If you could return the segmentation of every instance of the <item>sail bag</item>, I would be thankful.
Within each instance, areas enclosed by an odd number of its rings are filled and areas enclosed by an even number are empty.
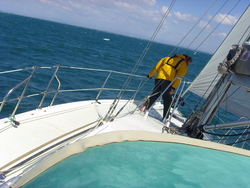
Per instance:
[[[227,56],[222,63],[219,64],[218,68],[218,72],[222,74],[239,74],[246,75],[250,76],[250,43],[248,42],[249,43],[245,43],[242,45],[233,45],[230,50]]]

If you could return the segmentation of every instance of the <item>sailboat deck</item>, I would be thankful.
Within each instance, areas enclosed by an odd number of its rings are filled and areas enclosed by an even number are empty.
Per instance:
[[[54,106],[53,107],[36,110],[17,115],[16,119],[21,125],[16,125],[7,118],[1,120],[0,125],[1,131],[0,142],[4,144],[4,148],[8,148],[5,152],[1,154],[0,169],[2,170],[14,165],[25,159],[29,158],[36,153],[40,152],[49,147],[53,148],[54,146],[58,147],[66,143],[88,134],[93,135],[106,132],[128,130],[138,130],[152,132],[161,133],[164,125],[160,121],[161,118],[160,111],[154,110],[147,117],[137,109],[133,114],[129,113],[136,108],[135,104],[131,103],[125,107],[118,117],[113,122],[100,122],[101,118],[104,117],[110,106],[113,101],[111,100],[104,100],[99,104],[94,101],[89,101],[72,103]],[[120,101],[117,107],[118,110],[127,102],[125,101]]]

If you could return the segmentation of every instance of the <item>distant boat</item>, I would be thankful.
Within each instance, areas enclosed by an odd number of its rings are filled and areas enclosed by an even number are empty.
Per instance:
[[[250,92],[249,75],[242,75],[231,70],[232,66],[226,68],[229,72],[217,76],[217,69],[219,65],[238,63],[242,56],[240,50],[248,49],[249,35],[250,6],[246,11],[204,69],[185,91],[182,84],[177,90],[176,100],[171,109],[170,121],[162,123],[162,103],[158,102],[144,114],[139,111],[143,101],[135,101],[136,96],[140,89],[145,77],[132,73],[130,74],[112,71],[79,67],[56,66],[49,69],[55,70],[51,77],[46,90],[35,94],[28,92],[30,81],[37,70],[45,67],[36,67],[0,72],[4,74],[30,70],[28,77],[10,90],[1,102],[0,110],[4,110],[5,105],[16,101],[12,113],[7,117],[0,120],[0,141],[1,145],[0,176],[0,187],[19,187],[31,184],[31,187],[38,187],[45,183],[49,186],[55,187],[57,179],[53,175],[46,177],[48,171],[65,159],[79,153],[97,150],[105,146],[112,147],[112,143],[124,143],[128,142],[132,144],[128,146],[117,146],[115,150],[109,150],[105,148],[100,152],[87,160],[82,156],[78,162],[73,160],[80,169],[76,170],[72,165],[59,171],[59,178],[63,176],[68,178],[64,184],[65,187],[71,180],[76,179],[75,183],[80,187],[86,185],[94,187],[137,187],[155,187],[154,181],[160,185],[182,185],[201,187],[205,185],[211,188],[215,183],[218,187],[238,185],[242,187],[249,186],[249,163],[250,151],[242,148],[249,148],[249,123],[250,114],[249,99],[245,96]],[[55,98],[59,92],[67,92],[60,90],[61,82],[57,75],[59,71],[69,71],[73,70],[72,75],[78,75],[75,71],[80,70],[95,76],[96,79],[100,79],[103,73],[107,72],[108,76],[104,78],[102,86],[85,89],[74,88],[74,92],[99,91],[96,97],[91,100],[54,105]],[[194,92],[198,95],[206,98],[200,110],[191,109],[189,117],[183,117],[177,108],[188,91]],[[221,104],[226,108],[232,104],[229,110],[244,117],[241,121],[212,124],[212,119]],[[36,109],[18,114],[16,113],[24,98],[30,98],[40,96],[31,102],[38,104]],[[126,81],[122,88],[107,88],[105,83],[122,78]],[[232,62],[230,58],[224,63],[230,48],[234,43],[239,45],[234,52],[239,52]],[[98,99],[104,91],[118,93],[116,98],[112,99]],[[21,94],[15,98],[9,98],[11,94],[22,87]],[[133,92],[131,99],[122,99],[124,92]],[[119,158],[125,158],[125,162],[115,162],[112,158],[115,154]],[[138,89],[129,88],[128,85],[131,80],[138,85]],[[47,107],[42,107],[45,99],[49,93],[50,101]],[[95,157],[96,167],[88,166]],[[50,88],[54,82],[58,85],[52,92]],[[86,175],[92,175],[92,179],[82,180]],[[144,164],[139,168],[129,164],[132,164]],[[133,147],[133,142],[142,144],[137,147]],[[161,147],[154,156],[154,149]],[[184,151],[173,149],[180,146]],[[157,170],[163,170],[163,173],[157,174]],[[166,143],[175,144],[170,148]],[[97,163],[106,158],[107,162]],[[222,132],[221,128],[227,128],[226,132]],[[86,160],[85,165],[77,165]],[[46,179],[39,179],[39,174]],[[31,182],[39,182],[33,186]],[[249,56],[244,58],[249,62]],[[231,168],[236,163],[235,170]],[[79,175],[75,179],[73,175]],[[238,127],[234,131],[233,127]],[[54,180],[54,184],[49,182]],[[110,39],[102,38],[109,41]]]
[[[109,41],[111,40],[107,38],[103,38],[103,40],[108,41]]]

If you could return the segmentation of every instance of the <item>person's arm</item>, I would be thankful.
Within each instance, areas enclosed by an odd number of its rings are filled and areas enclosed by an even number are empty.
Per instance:
[[[162,65],[162,63],[163,63],[165,58],[162,58],[153,68],[149,74],[148,73],[147,78],[150,78],[151,79],[159,70]]]
[[[185,64],[184,64],[186,62],[183,62],[183,63],[177,70],[176,76],[183,77],[185,76],[188,70],[188,66]],[[174,89],[177,88],[180,83],[180,79],[176,79],[172,85],[172,86]]]

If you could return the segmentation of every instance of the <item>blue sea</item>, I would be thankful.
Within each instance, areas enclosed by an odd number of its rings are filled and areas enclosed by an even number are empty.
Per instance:
[[[10,70],[22,69],[35,66],[44,68],[40,70],[41,74],[37,74],[30,85],[32,89],[36,89],[41,92],[40,87],[46,87],[48,82],[46,76],[53,74],[52,69],[45,69],[56,65],[75,67],[81,67],[110,70],[128,73],[132,73],[131,72],[143,53],[149,41],[144,39],[135,38],[107,32],[43,20],[5,13],[0,13],[0,31],[1,39],[0,44],[1,48],[0,63],[1,61],[0,73]],[[162,58],[174,54],[184,53],[193,57],[193,61],[190,65],[189,70],[185,78],[187,83],[191,83],[212,56],[210,54],[202,52],[195,52],[192,50],[160,43],[153,42],[147,52],[135,74],[145,77],[156,63]],[[87,88],[95,83],[102,86],[103,80],[99,79],[102,73],[98,74],[83,73],[81,74],[68,74],[65,72],[60,75],[62,81],[61,89],[82,88]],[[21,82],[29,75],[21,71],[8,74],[0,74],[1,84],[0,96],[2,100],[6,95],[8,91]],[[88,100],[93,99],[90,94],[84,95],[78,94],[74,95],[62,93],[64,94],[59,93],[55,103],[61,103],[80,100]],[[11,112],[7,103],[0,113],[1,117],[7,117]],[[196,102],[190,101],[188,107],[184,107],[184,114],[188,114]],[[32,103],[34,99],[22,100],[23,110]],[[152,78],[145,86],[145,90],[151,91],[154,83]],[[123,78],[117,78],[113,83],[125,84]],[[138,96],[137,100],[141,100],[145,97],[146,93]],[[84,76],[88,77],[87,81],[83,81]],[[22,112],[22,107],[18,108],[18,112]],[[107,94],[111,99],[115,97]],[[9,98],[15,98],[14,94]],[[34,109],[39,105],[37,103]]]

